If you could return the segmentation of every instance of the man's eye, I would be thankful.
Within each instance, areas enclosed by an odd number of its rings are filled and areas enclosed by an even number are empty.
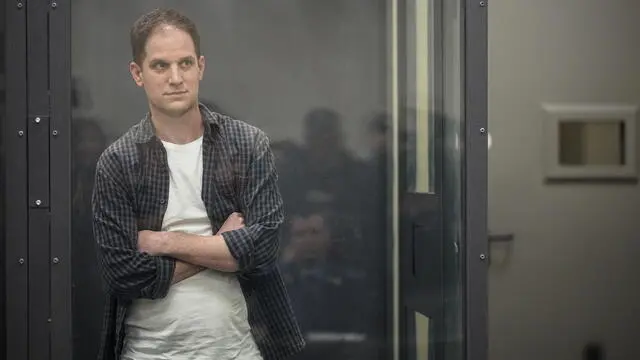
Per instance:
[[[153,68],[156,69],[163,69],[167,67],[167,64],[163,63],[157,63],[153,65]]]

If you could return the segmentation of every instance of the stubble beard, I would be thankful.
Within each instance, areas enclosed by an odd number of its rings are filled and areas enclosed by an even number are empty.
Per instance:
[[[160,112],[164,115],[169,118],[173,118],[178,119],[182,117],[197,106],[197,100],[191,98],[185,106],[175,107],[163,105],[159,107],[157,103],[154,107]]]

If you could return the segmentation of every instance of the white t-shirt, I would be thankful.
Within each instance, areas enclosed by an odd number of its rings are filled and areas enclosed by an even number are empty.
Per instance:
[[[122,360],[158,360],[162,359],[183,360],[258,360],[262,358],[252,336],[248,322],[247,307],[240,285],[235,275],[207,269],[172,286],[165,298],[153,300],[139,299],[134,301],[128,312],[126,322],[126,334],[122,356]],[[178,231],[200,235],[212,235],[212,228],[203,202],[201,198],[203,170],[202,145],[203,137],[190,143],[181,145],[164,142],[170,173],[170,187],[168,205],[162,224],[162,231]]]

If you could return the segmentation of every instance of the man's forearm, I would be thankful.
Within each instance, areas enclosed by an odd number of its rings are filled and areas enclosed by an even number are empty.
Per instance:
[[[206,268],[201,266],[177,260],[172,280],[172,284],[175,284],[196,274],[204,270]]]
[[[178,232],[170,232],[165,234],[166,239],[163,251],[164,255],[170,256],[188,263],[220,271],[229,272],[237,271],[238,267],[236,262],[230,253],[228,248],[222,236],[218,235],[210,236],[202,236],[194,235]]]

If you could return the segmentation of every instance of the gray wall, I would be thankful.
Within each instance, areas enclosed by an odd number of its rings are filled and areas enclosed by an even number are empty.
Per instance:
[[[514,232],[515,244],[493,246],[490,273],[490,351],[492,360],[538,359],[553,360],[580,359],[583,345],[590,340],[602,341],[606,347],[608,360],[624,360],[640,358],[637,336],[640,332],[640,289],[638,285],[640,244],[639,237],[640,190],[637,184],[574,184],[548,185],[543,182],[542,122],[546,119],[540,102],[616,102],[640,104],[640,21],[640,2],[633,0],[541,0],[537,1],[491,0],[489,10],[489,121],[493,144],[489,152],[489,228],[496,233]]]

